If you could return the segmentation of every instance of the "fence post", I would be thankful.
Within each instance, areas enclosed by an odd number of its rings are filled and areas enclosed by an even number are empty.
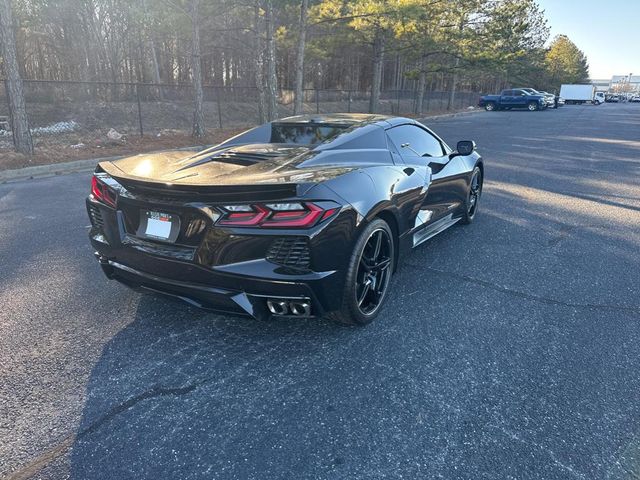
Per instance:
[[[398,89],[396,90],[397,96],[397,110],[396,114],[399,115],[400,113],[400,93],[401,93],[400,89]]]
[[[136,83],[135,89],[136,93],[137,105],[138,113],[139,127],[139,131],[140,137],[144,137],[143,126],[143,121],[142,117],[141,104],[139,88],[139,84]]]
[[[348,113],[351,113],[352,103],[352,92],[350,89],[348,92]]]
[[[213,87],[215,88],[216,98],[217,108],[218,112],[219,128],[222,129],[223,127],[223,123],[221,110],[220,89],[222,87]]]
[[[319,94],[319,90],[320,89],[316,88],[316,113],[319,114],[320,112],[320,107]]]

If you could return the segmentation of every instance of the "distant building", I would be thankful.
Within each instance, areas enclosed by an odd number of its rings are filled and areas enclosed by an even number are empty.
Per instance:
[[[595,86],[597,91],[607,92],[610,88],[611,84],[611,80],[609,79],[591,79],[589,82]]]

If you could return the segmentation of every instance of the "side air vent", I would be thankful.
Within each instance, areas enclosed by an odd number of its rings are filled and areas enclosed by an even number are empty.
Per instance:
[[[307,271],[310,267],[310,253],[308,243],[306,237],[285,237],[274,240],[267,254],[267,260],[285,267],[297,270]]]
[[[100,209],[96,206],[91,204],[89,207],[89,214],[91,222],[93,227],[101,229],[104,227],[104,223]]]

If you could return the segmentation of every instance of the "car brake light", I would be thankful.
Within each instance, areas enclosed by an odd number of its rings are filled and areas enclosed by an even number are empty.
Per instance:
[[[224,207],[229,213],[219,222],[221,225],[238,226],[256,226],[268,216],[270,212],[265,208],[259,205],[253,206],[236,206]],[[246,207],[250,207],[248,212]]]
[[[313,204],[309,203],[304,210],[282,211],[274,212],[268,220],[263,223],[263,226],[270,227],[278,227],[301,228],[309,227],[315,224],[324,212],[323,209]]]
[[[326,209],[312,203],[278,203],[276,204],[236,205],[222,207],[226,212],[222,219],[217,223],[220,225],[238,227],[290,228],[308,228],[331,217],[338,212],[339,208]]]
[[[95,200],[103,203],[115,208],[116,204],[117,195],[116,191],[107,185],[101,180],[97,176],[93,175],[91,182],[91,194]]]

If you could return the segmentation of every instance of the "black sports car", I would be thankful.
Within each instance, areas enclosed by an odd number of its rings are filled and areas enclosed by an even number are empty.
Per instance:
[[[188,156],[183,152],[168,152],[101,162],[95,170],[87,206],[92,225],[89,236],[105,274],[133,288],[169,294],[204,308],[262,318],[273,316],[315,317],[327,314],[344,323],[367,324],[379,314],[400,255],[458,222],[470,224],[476,215],[483,185],[484,167],[472,141],[460,141],[455,152],[430,130],[412,119],[374,115],[336,114],[286,118],[254,128],[203,152]]]

